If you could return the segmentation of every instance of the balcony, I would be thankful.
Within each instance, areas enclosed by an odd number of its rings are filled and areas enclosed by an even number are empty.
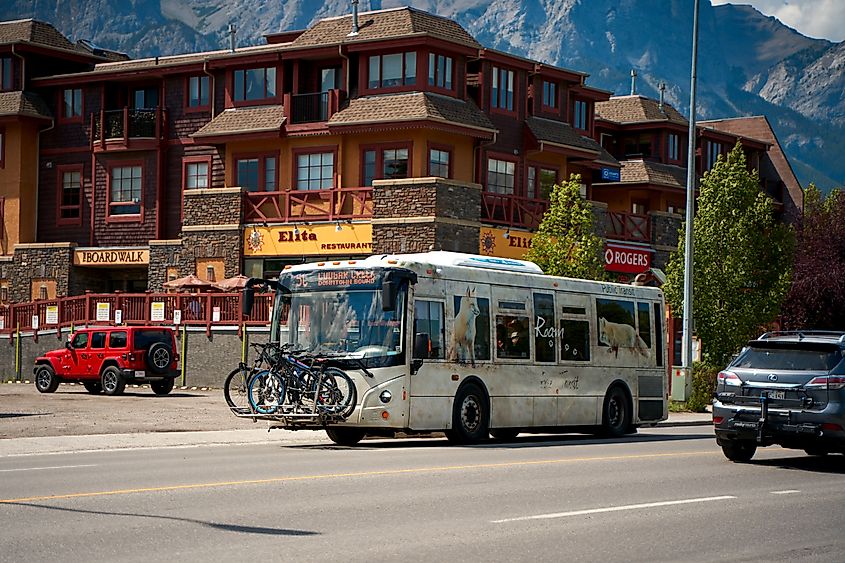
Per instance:
[[[290,124],[294,125],[325,122],[329,120],[333,114],[337,112],[340,98],[340,90],[331,90],[324,92],[297,94],[286,94],[284,102]]]
[[[651,222],[649,216],[611,211],[606,211],[606,238],[624,241],[640,242],[651,243]]]
[[[244,222],[284,223],[294,221],[331,221],[345,219],[371,218],[373,213],[372,187],[359,187],[324,190],[260,192],[244,192]]]
[[[92,142],[94,150],[123,149],[135,149],[156,148],[159,142],[165,138],[164,125],[166,113],[161,107],[154,109],[136,109],[126,108],[115,110],[102,110],[98,113],[91,113]]]
[[[518,196],[488,192],[483,192],[482,197],[482,221],[508,227],[534,229],[538,227],[549,204],[548,200],[529,198]]]

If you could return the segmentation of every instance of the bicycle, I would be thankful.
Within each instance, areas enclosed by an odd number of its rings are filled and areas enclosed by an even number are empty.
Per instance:
[[[249,392],[249,382],[254,376],[262,371],[262,365],[266,364],[270,367],[277,361],[280,349],[278,344],[268,342],[263,344],[254,343],[250,346],[255,349],[256,355],[252,367],[244,362],[239,362],[238,367],[228,374],[224,383],[224,397],[231,410],[237,414],[251,413],[248,396]]]

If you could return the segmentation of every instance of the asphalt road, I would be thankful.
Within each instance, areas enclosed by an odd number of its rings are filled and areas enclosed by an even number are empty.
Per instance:
[[[454,447],[439,439],[369,440],[354,448],[332,446],[316,433],[314,439],[246,445],[177,447],[0,457],[0,561],[160,561],[167,560],[374,561],[527,561],[844,561],[845,541],[840,528],[845,512],[845,455],[819,459],[779,448],[760,450],[751,465],[725,461],[708,426],[649,429],[615,442],[584,436],[518,438],[514,443],[491,443],[473,447]]]

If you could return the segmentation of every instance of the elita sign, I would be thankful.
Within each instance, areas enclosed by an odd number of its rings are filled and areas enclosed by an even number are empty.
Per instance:
[[[605,247],[604,255],[605,269],[609,271],[637,274],[648,270],[651,266],[651,255],[652,251],[650,249],[607,243]]]
[[[74,251],[74,265],[81,266],[114,266],[137,265],[149,265],[149,250],[136,248],[102,248],[100,249],[78,249]]]

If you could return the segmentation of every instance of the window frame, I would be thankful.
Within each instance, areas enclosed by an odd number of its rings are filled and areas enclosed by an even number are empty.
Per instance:
[[[666,154],[667,154],[667,162],[681,162],[681,136],[677,133],[673,133],[671,132],[667,134],[666,140],[667,148]],[[672,151],[672,141],[673,137],[675,144],[675,152],[674,157]]]
[[[530,199],[539,200],[543,199],[540,188],[542,187],[539,182],[542,170],[554,172],[555,176],[555,180],[553,185],[559,183],[561,178],[560,173],[560,167],[553,165],[536,161],[527,161],[525,168],[524,191],[523,196]],[[531,168],[535,169],[535,175],[534,179],[535,183],[534,188],[534,197],[529,196],[529,172]]]
[[[58,91],[59,101],[58,105],[59,123],[81,123],[85,114],[84,89],[80,87],[76,88],[72,87],[62,89]],[[75,93],[79,91],[79,115],[75,115],[67,116],[66,111],[65,96],[67,92],[73,92],[72,96],[72,100],[75,101]]]
[[[375,174],[372,180],[377,180],[388,179],[384,177],[384,150],[398,150],[405,149],[408,151],[407,178],[414,178],[413,167],[413,140],[363,145],[359,145],[359,179],[360,187],[371,187],[365,184],[365,170],[366,164],[364,156],[367,151],[376,151]]]
[[[262,192],[267,193],[276,192],[280,191],[279,185],[280,167],[281,161],[279,152],[247,152],[243,153],[236,153],[232,155],[233,172],[232,170],[234,185],[244,189],[238,178],[238,161],[255,159],[259,160],[258,181],[259,188],[253,192],[253,191],[246,190],[250,193],[258,193]],[[275,186],[275,190],[269,190],[263,189],[266,185],[266,159],[270,157],[276,158]]]
[[[519,175],[519,161],[517,158],[509,157],[508,155],[499,153],[487,153],[485,160],[485,165],[483,169],[484,173],[484,192],[507,196],[513,196],[518,195],[517,192],[520,180]],[[514,176],[513,191],[510,193],[489,191],[489,163],[491,159],[494,160],[507,162],[513,164],[514,168]]]
[[[491,107],[491,112],[512,115],[516,115],[518,106],[517,101],[518,94],[517,85],[517,71],[513,69],[493,64],[491,68],[490,109]],[[511,93],[511,97],[509,101],[505,93],[505,102],[510,101],[510,107],[503,107],[499,105],[501,97],[502,72],[507,73],[511,79],[509,86],[511,90],[503,90]]]
[[[362,91],[364,94],[377,92],[382,93],[389,92],[410,91],[419,89],[420,85],[420,52],[413,49],[391,49],[385,52],[376,54],[368,54],[361,57],[361,64],[363,68],[363,73],[364,78]],[[401,84],[392,86],[383,86],[384,56],[400,55],[402,64],[401,75]],[[378,69],[379,75],[378,86],[370,86],[371,63],[371,59],[378,57],[379,63]],[[414,69],[413,84],[408,83],[407,69],[410,67],[407,64],[407,57],[409,53],[414,53]],[[424,78],[427,85],[427,72]]]
[[[203,155],[201,156],[186,156],[182,158],[182,190],[211,189],[212,187],[212,155]],[[207,186],[203,188],[199,187],[193,188],[188,188],[188,167],[193,164],[207,164]]]
[[[429,355],[426,361],[439,361],[444,362],[448,360],[446,334],[446,304],[443,300],[432,298],[420,297],[414,301],[414,324],[415,334],[418,328],[417,323],[418,319],[416,309],[418,303],[428,303],[428,312],[430,313],[432,305],[439,306],[439,310],[441,317],[441,324],[439,333],[440,343],[439,355],[436,357]],[[430,342],[434,343],[434,339],[431,333],[429,333]],[[428,322],[430,327],[431,318],[429,314]]]
[[[0,92],[7,92],[15,90],[15,63],[12,56],[0,56]],[[9,82],[7,85],[4,79],[7,67],[8,69]]]
[[[129,222],[142,223],[145,211],[144,202],[144,196],[146,176],[146,166],[144,160],[133,160],[109,163],[107,170],[106,205],[106,223],[122,222],[125,223]],[[112,208],[121,205],[125,205],[125,202],[113,203],[111,200],[112,196],[113,178],[113,170],[119,168],[133,168],[140,167],[140,186],[139,209],[138,213],[126,214],[116,214],[112,213]]]
[[[576,130],[589,132],[591,127],[590,104],[588,100],[580,98],[573,98],[572,115],[573,116],[572,125]],[[579,112],[578,108],[583,104],[583,122],[584,126],[580,128],[581,122],[579,119]]]
[[[425,74],[425,83],[430,91],[438,91],[449,94],[454,95],[457,90],[457,66],[455,57],[436,51],[428,51],[426,59],[427,71]],[[440,77],[438,61],[440,57],[444,57],[443,87],[439,85],[438,81]],[[446,77],[451,81],[451,87],[446,87]],[[451,72],[448,71],[451,66]]]
[[[711,170],[718,160],[718,157],[723,154],[724,148],[721,142],[711,140],[707,140],[706,165],[705,171]]]
[[[311,192],[333,190],[338,188],[338,149],[337,145],[328,145],[324,146],[320,146],[296,148],[292,150],[291,183],[291,191],[309,191]],[[332,154],[332,185],[329,189],[321,187],[315,190],[310,189],[300,190],[298,186],[299,178],[299,165],[298,160],[300,156],[309,155],[313,154]]]
[[[558,84],[556,81],[543,78],[541,81],[541,110],[552,113],[556,113],[559,111],[560,103],[560,89]],[[547,84],[550,90],[554,90],[552,101],[553,105],[547,104]]]
[[[84,165],[80,164],[72,164],[70,165],[60,165],[56,167],[57,193],[56,220],[56,225],[73,226],[80,226],[82,223],[82,203],[84,199]],[[67,206],[63,204],[64,186],[64,178],[65,174],[79,172],[79,203],[75,206]],[[74,218],[62,218],[62,211],[66,209],[74,209],[78,209],[78,216]]]
[[[260,105],[267,105],[279,102],[281,94],[281,87],[280,80],[283,73],[279,72],[279,68],[269,63],[260,63],[256,65],[245,66],[233,69],[230,72],[229,83],[231,87],[229,94],[231,102],[231,107],[246,107]],[[246,99],[240,100],[236,98],[236,74],[243,71],[243,88],[244,96],[246,96],[246,79],[248,71],[262,69],[264,70],[264,97],[253,99]],[[267,96],[267,70],[271,68],[274,69],[274,80],[275,94],[272,96]]]
[[[202,74],[198,75],[194,74],[185,77],[184,86],[184,92],[183,109],[185,113],[202,112],[206,112],[210,110],[213,93],[211,91],[211,79],[208,75]],[[198,77],[199,81],[198,87],[199,89],[199,100],[200,104],[195,106],[191,105],[191,92],[190,94],[191,80]],[[206,83],[208,92],[208,101],[205,105],[201,104],[202,96],[202,84],[204,79]]]
[[[447,145],[439,143],[434,143],[428,142],[427,145],[426,156],[427,154],[426,163],[426,173],[429,177],[434,176],[431,171],[431,151],[435,150],[447,153],[448,155],[447,172],[448,175],[444,178],[451,179],[454,177],[453,167],[454,157],[454,147],[451,145]]]
[[[7,137],[6,136],[6,127],[0,127],[0,169],[5,169],[5,154]]]

